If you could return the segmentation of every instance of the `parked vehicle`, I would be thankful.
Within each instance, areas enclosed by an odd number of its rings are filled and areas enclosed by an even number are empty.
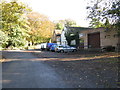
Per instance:
[[[55,53],[55,47],[56,49],[57,45],[53,45],[50,47],[50,51],[54,51]]]
[[[55,52],[61,52],[62,51],[64,46],[62,45],[56,45],[55,50]]]
[[[47,46],[47,43],[41,43],[41,50],[46,50]]]
[[[74,47],[71,47],[67,45],[65,46],[64,47],[63,52],[74,52],[78,50]]]
[[[71,47],[67,45],[68,46],[59,45],[57,47],[56,45],[55,51],[58,52],[63,52],[61,53],[66,52],[73,52],[78,50],[74,47]]]
[[[49,51],[52,45],[57,45],[57,43],[47,43],[47,45],[46,49]]]

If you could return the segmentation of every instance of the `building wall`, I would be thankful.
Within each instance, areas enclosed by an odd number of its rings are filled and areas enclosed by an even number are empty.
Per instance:
[[[114,30],[107,31],[103,28],[96,28],[98,29],[93,29],[85,31],[80,32],[83,33],[84,43],[84,48],[87,49],[88,47],[88,34],[98,32],[100,32],[100,46],[101,48],[107,46],[113,46],[117,47],[118,41],[118,39],[117,32]]]
[[[51,40],[53,42],[57,41],[56,40],[56,34],[54,32]]]
[[[56,42],[58,44],[60,44],[60,38],[62,37],[58,36],[57,35]]]
[[[109,31],[111,32],[102,32],[101,35],[101,47],[107,46],[112,45],[110,46],[115,46],[116,47],[118,43],[118,38],[116,34],[118,34],[114,31]]]
[[[61,30],[54,30],[51,40],[51,42],[57,42],[55,43],[60,44],[60,40]]]
[[[66,38],[64,34],[65,34],[65,33],[64,29],[61,34],[61,45],[68,45]]]

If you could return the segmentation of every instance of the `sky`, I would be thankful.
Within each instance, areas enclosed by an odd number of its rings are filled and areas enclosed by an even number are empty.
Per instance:
[[[89,22],[86,20],[87,14],[86,5],[87,7],[87,0],[18,0],[24,2],[26,4],[30,7],[31,7],[33,11],[40,12],[38,13],[43,14],[47,16],[48,16],[51,21],[62,20],[67,19],[71,19],[75,21],[76,21],[77,24],[82,27],[87,27],[89,26]]]

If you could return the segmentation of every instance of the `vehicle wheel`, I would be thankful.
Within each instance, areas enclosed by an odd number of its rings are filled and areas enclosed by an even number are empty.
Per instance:
[[[64,50],[59,51],[62,53],[64,53]]]
[[[71,52],[76,52],[78,50],[74,50]]]
[[[54,51],[58,53],[60,52],[58,51]]]

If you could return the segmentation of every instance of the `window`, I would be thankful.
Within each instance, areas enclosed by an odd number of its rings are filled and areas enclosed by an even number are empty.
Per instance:
[[[79,38],[83,37],[84,35],[85,34],[81,33],[79,34]]]
[[[106,35],[105,38],[110,38],[110,35]]]
[[[113,37],[118,37],[118,34],[114,34]]]

